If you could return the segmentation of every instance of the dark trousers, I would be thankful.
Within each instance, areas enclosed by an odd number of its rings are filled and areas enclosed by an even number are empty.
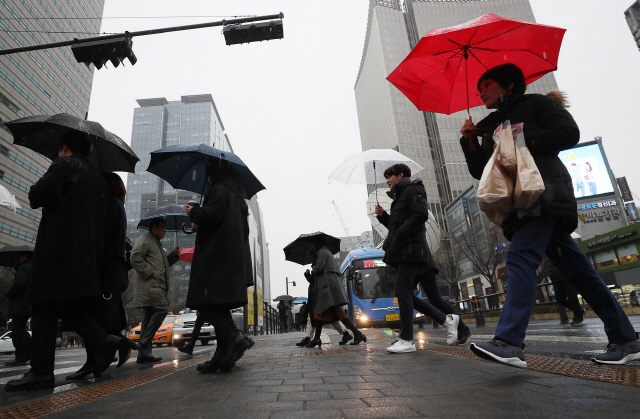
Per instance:
[[[205,321],[203,317],[199,315],[200,316],[197,316],[195,321],[193,330],[190,339],[189,346],[193,347],[196,345],[200,332],[201,329]]]
[[[282,314],[280,318],[281,329],[281,333],[287,333],[288,329],[288,324],[286,316],[282,316]]]
[[[420,264],[402,263],[398,265],[395,287],[395,294],[398,300],[400,312],[401,331],[400,338],[404,340],[413,340],[413,330],[414,308],[418,311],[432,318],[441,324],[446,320],[446,316],[429,303],[415,296],[413,292],[418,282],[418,274],[421,268]]]
[[[143,356],[150,357],[152,356],[152,342],[155,334],[165,318],[169,310],[169,306],[150,306],[148,307],[143,307],[144,318],[141,325],[140,340],[138,347],[138,354]]]
[[[432,269],[426,272],[418,274],[417,279],[420,284],[425,295],[428,299],[430,304],[431,304],[438,310],[446,315],[449,314],[457,314],[455,309],[441,297],[440,292],[438,288],[435,271]],[[460,318],[458,326],[458,330],[464,330],[466,326]]]
[[[571,284],[566,281],[560,282],[554,282],[554,290],[556,299],[559,304],[573,312],[574,317],[581,315],[582,311],[578,298],[578,294],[575,288]]]
[[[76,299],[33,305],[32,325],[33,349],[30,363],[34,374],[48,374],[54,372],[55,346],[59,317],[72,330],[76,331],[83,339],[86,344],[95,346],[107,333],[91,315],[91,308],[95,303],[95,298]]]
[[[32,348],[31,341],[32,339],[27,330],[27,325],[30,315],[20,315],[12,317],[11,337],[15,350],[15,360],[19,362],[28,361],[31,357],[31,352]]]
[[[200,313],[199,319],[201,317],[212,325],[213,325],[215,331],[217,343],[217,347],[216,351],[220,350],[224,351],[235,338],[239,334],[233,321],[229,307],[212,306],[197,307]]]
[[[540,266],[544,253],[551,261],[569,280],[603,322],[610,343],[625,343],[638,339],[628,318],[610,291],[597,273],[587,257],[567,233],[556,231],[556,219],[536,218],[525,223],[515,232],[506,255],[506,263],[509,274],[508,292],[496,331],[495,336],[517,346],[522,346],[530,315],[535,304],[537,280],[536,270]]]

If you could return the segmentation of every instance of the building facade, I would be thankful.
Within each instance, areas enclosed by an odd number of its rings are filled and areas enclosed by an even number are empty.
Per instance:
[[[127,201],[125,205],[127,218],[127,236],[133,241],[141,234],[146,234],[146,230],[138,230],[137,226],[140,220],[145,218],[150,209],[172,204],[185,205],[191,200],[200,201],[200,194],[188,191],[174,189],[166,182],[155,175],[146,171],[150,161],[150,152],[172,145],[197,145],[203,143],[225,151],[233,151],[214,101],[210,94],[181,96],[180,101],[168,101],[164,98],[137,99],[139,107],[134,109],[134,114],[131,139],[131,147],[141,160],[136,167],[136,173],[127,175]],[[253,325],[254,300],[260,317],[262,313],[261,305],[265,294],[270,296],[269,274],[265,272],[266,261],[265,252],[266,244],[262,216],[256,195],[248,202],[251,248],[256,286],[248,288],[249,306],[249,325]],[[177,309],[184,309],[190,276],[190,263],[179,262],[170,269],[171,290],[169,296],[171,304]],[[168,252],[178,245],[184,248],[195,247],[195,234],[189,235],[182,232],[168,232],[162,243]]]
[[[468,117],[466,111],[445,115],[419,111],[401,92],[385,79],[410,52],[420,38],[431,30],[460,24],[489,12],[524,21],[536,22],[528,0],[471,0],[465,1],[443,0],[370,0],[367,29],[362,59],[354,89],[360,130],[362,149],[381,148],[395,149],[420,164],[425,169],[415,175],[424,182],[428,197],[429,208],[443,229],[448,230],[444,208],[472,184],[459,143],[459,129]],[[553,74],[549,74],[528,86],[527,92],[544,93],[557,88]],[[483,106],[470,109],[473,120],[478,121],[489,113]]]
[[[635,42],[640,51],[640,0],[636,0],[624,13],[626,21],[629,27]]]
[[[28,190],[47,170],[51,162],[39,154],[23,147],[13,145],[13,138],[4,122],[32,115],[66,113],[84,118],[88,111],[94,70],[76,62],[69,47],[57,48],[0,56],[0,185],[8,189],[22,207],[15,210],[0,206],[0,246],[9,245],[34,244],[42,211],[29,209]],[[45,1],[39,0],[0,0],[0,49],[14,48],[99,35],[100,31],[104,0]]]

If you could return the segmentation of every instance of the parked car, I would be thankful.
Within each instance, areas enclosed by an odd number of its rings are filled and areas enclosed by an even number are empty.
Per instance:
[[[179,316],[175,321],[173,327],[172,338],[173,344],[177,347],[182,347],[190,340],[195,322],[197,316],[195,312],[187,312]],[[214,327],[205,321],[200,331],[198,338],[202,345],[207,345],[210,340],[216,339]]]
[[[163,322],[155,334],[152,342],[158,347],[163,346],[161,345],[166,344],[171,347],[173,344],[171,339],[175,320],[178,318],[178,315],[168,314],[163,321]],[[131,338],[135,343],[139,342],[140,336],[141,326],[141,322],[138,326],[134,327],[129,334],[129,338]]]
[[[232,317],[235,325],[239,330],[243,330],[244,326],[243,318],[244,318],[243,308],[237,308],[239,309],[235,309],[231,310]]]
[[[12,331],[9,331],[0,336],[0,354],[10,354],[16,351],[12,341],[11,335]],[[30,330],[28,333],[30,333],[31,334]]]

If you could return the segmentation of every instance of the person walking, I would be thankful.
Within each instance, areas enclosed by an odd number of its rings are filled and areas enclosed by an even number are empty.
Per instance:
[[[11,325],[11,337],[15,350],[15,359],[5,363],[5,366],[12,366],[25,365],[30,360],[32,347],[31,336],[27,329],[27,324],[32,312],[31,306],[27,302],[27,298],[26,293],[28,280],[31,272],[31,259],[33,252],[24,251],[19,254],[20,261],[16,268],[13,284],[6,294],[8,302],[8,313],[12,320]]]
[[[280,300],[277,306],[278,311],[279,313],[281,329],[281,333],[287,333],[288,331],[288,313],[287,304],[283,301],[285,300]]]
[[[122,179],[116,173],[104,173],[103,176],[107,183],[109,196],[107,202],[105,239],[101,285],[102,291],[102,296],[95,305],[93,313],[96,319],[108,333],[117,336],[122,336],[122,331],[127,328],[127,316],[123,305],[122,294],[128,287],[128,277],[125,270],[126,262],[125,251],[126,235],[126,216],[124,205],[126,198],[126,190]],[[95,349],[89,341],[85,347],[87,355],[86,363],[76,372],[67,376],[69,380],[81,379],[92,373],[96,378],[101,376],[101,372],[94,371],[95,355]],[[130,347],[118,355],[125,358],[123,362],[129,359],[132,349],[138,347],[132,340],[126,339]]]
[[[430,304],[414,295],[413,291],[420,280],[424,281],[431,295],[434,288],[428,285],[429,278],[435,279],[437,270],[426,240],[426,222],[428,218],[428,213],[425,189],[421,180],[411,180],[411,170],[406,164],[395,164],[385,170],[384,175],[390,190],[387,194],[393,199],[390,215],[377,203],[375,207],[376,218],[390,230],[382,248],[386,252],[383,261],[397,270],[395,286],[395,294],[398,300],[400,312],[401,332],[398,340],[387,348],[387,352],[396,353],[413,352],[417,350],[413,341],[413,318],[414,308],[435,320],[445,328],[447,335],[447,345],[454,345],[458,340],[459,315],[453,314],[444,314]]]
[[[311,276],[310,282],[316,284],[313,298],[315,327],[314,338],[305,346],[311,348],[316,346],[320,347],[322,342],[320,338],[323,325],[340,321],[353,333],[353,341],[350,345],[356,345],[367,340],[366,336],[355,327],[341,306],[348,303],[339,275],[339,270],[332,254],[327,248],[325,240],[322,236],[317,236],[312,239],[311,247],[315,257],[311,272],[307,269],[304,276]]]
[[[525,94],[526,86],[522,70],[513,64],[503,64],[487,70],[477,82],[478,94],[487,109],[497,109],[476,125],[470,117],[462,126],[460,143],[465,156],[469,173],[479,180],[495,146],[492,133],[503,121],[510,120],[512,125],[523,123],[524,139],[544,182],[545,190],[531,209],[516,210],[506,215],[501,227],[505,236],[511,243],[506,254],[506,263],[509,273],[508,292],[494,337],[489,343],[471,343],[470,349],[479,357],[517,367],[525,368],[527,364],[524,357],[524,341],[530,315],[536,300],[537,270],[545,254],[569,280],[603,322],[609,342],[604,352],[593,357],[593,361],[606,364],[622,364],[640,357],[640,337],[615,299],[586,256],[569,235],[577,228],[577,206],[570,174],[557,154],[576,145],[580,136],[579,128],[568,111],[551,98],[543,95]]]
[[[196,344],[198,340],[201,329],[205,322],[205,320],[196,309],[196,320],[195,320],[189,343],[181,347],[177,348],[180,352],[190,355],[192,355]]]
[[[177,245],[168,256],[160,243],[166,234],[166,221],[162,218],[153,218],[150,223],[148,233],[140,236],[135,240],[130,257],[130,261],[135,272],[133,278],[133,307],[143,309],[144,316],[141,325],[140,338],[136,363],[150,363],[162,361],[161,357],[152,356],[152,342],[155,334],[162,323],[169,310],[168,292],[169,288],[169,268],[178,261],[181,248]]]
[[[248,207],[243,196],[243,188],[229,163],[221,160],[208,164],[207,171],[209,189],[204,198],[203,207],[186,206],[191,221],[199,225],[197,233],[186,305],[199,311],[202,317],[215,328],[217,343],[216,351],[211,360],[197,366],[197,370],[202,373],[212,373],[219,370],[229,373],[235,364],[252,345],[235,327],[230,310],[244,306],[248,301],[246,288],[254,284],[249,241]]]
[[[548,277],[552,283],[556,301],[563,307],[572,311],[573,313],[573,318],[570,323],[573,327],[582,324],[585,316],[586,310],[582,309],[578,297],[578,293],[574,286],[570,283],[568,278],[545,256],[544,258],[547,263],[543,264],[546,268]]]
[[[5,391],[29,390],[54,387],[54,375],[55,345],[59,317],[95,349],[95,372],[103,372],[111,363],[116,352],[128,347],[126,340],[108,334],[92,315],[92,307],[102,294],[100,285],[106,221],[107,186],[98,169],[87,160],[91,144],[81,133],[69,132],[62,137],[57,159],[53,161],[46,173],[30,188],[29,199],[32,209],[43,208],[43,214],[38,230],[32,264],[32,271],[27,284],[27,302],[32,305],[32,342],[31,369],[21,379],[9,381],[5,387]]]

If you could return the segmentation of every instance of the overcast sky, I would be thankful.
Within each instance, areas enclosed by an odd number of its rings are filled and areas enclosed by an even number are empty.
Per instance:
[[[89,117],[130,143],[135,99],[161,97],[173,102],[184,95],[209,94],[213,97],[234,150],[260,179],[267,189],[257,193],[264,217],[271,267],[271,292],[274,297],[285,292],[285,276],[299,285],[288,290],[292,296],[307,295],[307,286],[302,274],[304,267],[284,261],[283,247],[299,235],[320,230],[336,236],[346,236],[332,202],[338,206],[350,235],[357,235],[371,229],[365,206],[367,196],[363,186],[348,186],[328,180],[330,172],[350,154],[361,151],[358,123],[353,89],[363,51],[368,5],[366,0],[325,0],[318,2],[294,0],[253,0],[181,1],[178,9],[174,0],[106,0],[102,32],[116,33],[221,20],[215,16],[284,14],[284,39],[252,44],[226,46],[220,27],[133,38],[134,50],[138,60],[136,66],[103,69],[95,72]],[[602,135],[606,153],[616,176],[627,176],[631,189],[640,195],[639,148],[631,140],[638,137],[638,99],[640,95],[640,54],[625,22],[623,12],[632,4],[632,0],[607,0],[605,8],[602,0],[530,0],[537,22],[567,28],[560,56],[556,78],[560,88],[568,93],[572,113],[580,127],[583,142]],[[203,16],[196,18],[147,18],[145,17],[176,16]],[[129,19],[111,17],[139,17]]]

